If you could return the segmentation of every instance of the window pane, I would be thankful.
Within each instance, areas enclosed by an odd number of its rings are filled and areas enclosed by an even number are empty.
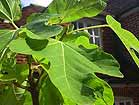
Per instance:
[[[95,39],[95,43],[99,45],[100,45],[100,37],[96,38]]]
[[[90,43],[95,43],[94,40],[94,38],[92,37],[90,37]]]
[[[92,36],[93,34],[94,29],[93,31],[93,29],[89,29],[88,31]]]
[[[99,36],[99,30],[98,29],[94,29],[94,32],[95,36]]]
[[[119,105],[125,105],[122,101]]]

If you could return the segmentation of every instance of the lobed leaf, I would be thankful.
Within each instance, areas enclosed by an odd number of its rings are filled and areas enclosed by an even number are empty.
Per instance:
[[[123,76],[119,69],[120,69],[119,64],[113,56],[105,52],[100,48],[96,45],[95,44],[91,44],[89,41],[89,37],[87,35],[86,37],[86,32],[78,32],[71,34],[67,36],[67,37],[62,40],[69,45],[77,51],[88,59],[95,64],[101,68],[102,69],[98,72],[100,73],[109,75],[122,78]],[[79,47],[74,47],[77,46]]]
[[[47,72],[49,76],[51,81],[60,92],[64,100],[65,104],[66,105],[67,104],[68,105],[69,102],[74,104],[83,105],[85,104],[92,105],[96,100],[95,94],[92,88],[91,91],[90,95],[85,95],[87,94],[86,91],[88,91],[88,88],[83,88],[83,82],[87,75],[89,74],[93,75],[91,76],[97,80],[98,80],[98,76],[97,78],[94,73],[97,72],[102,71],[101,68],[89,60],[84,56],[68,45],[62,42],[54,40],[50,40],[47,46],[43,50],[39,51],[34,51],[31,49],[30,49],[25,40],[26,39],[16,39],[10,43],[10,49],[14,52],[18,53],[27,54],[44,57],[44,58],[48,58],[50,61],[50,69],[44,68]],[[24,47],[22,49],[20,48],[19,43],[23,45],[22,47]],[[98,82],[98,86],[101,83],[106,83],[103,81],[104,82],[100,81],[102,82]],[[104,71],[102,72],[107,74],[107,71]],[[113,99],[113,97],[109,97],[109,98]],[[45,63],[48,64],[48,62]]]
[[[127,49],[130,54],[137,65],[139,68],[139,59],[135,52],[135,51],[139,53],[139,40],[130,32],[129,31],[122,28],[120,23],[115,20],[112,16],[108,15],[106,18],[107,22],[109,26],[116,34],[122,42]]]

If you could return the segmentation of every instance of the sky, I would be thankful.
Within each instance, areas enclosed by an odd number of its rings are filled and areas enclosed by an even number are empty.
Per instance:
[[[22,6],[25,7],[30,5],[31,4],[39,5],[40,6],[46,7],[54,0],[21,0]]]

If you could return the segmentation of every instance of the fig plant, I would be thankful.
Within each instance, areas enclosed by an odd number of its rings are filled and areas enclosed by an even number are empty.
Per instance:
[[[19,20],[21,16],[20,0],[0,0],[0,18],[9,21],[13,25],[14,29],[0,29],[0,105],[113,105],[114,101],[113,93],[111,87],[103,80],[97,77],[96,73],[98,73],[116,77],[123,77],[119,70],[119,64],[110,54],[106,53],[100,48],[96,45],[89,42],[89,33],[82,30],[88,29],[106,27],[112,28],[123,42],[138,65],[139,63],[137,57],[133,51],[135,50],[138,51],[139,46],[138,42],[131,33],[126,30],[122,29],[119,23],[110,16],[106,18],[108,24],[104,25],[100,25],[94,26],[78,29],[74,29],[74,25],[71,23],[84,17],[93,17],[102,12],[106,5],[106,0],[54,0],[49,6],[43,13],[37,13],[33,14],[27,19],[27,23],[23,26],[19,27],[15,24],[15,21]],[[27,58],[27,63],[18,63],[16,60],[16,56],[20,54],[24,54]],[[129,38],[125,39],[124,33],[129,34]],[[133,42],[129,42],[129,40],[133,39]]]

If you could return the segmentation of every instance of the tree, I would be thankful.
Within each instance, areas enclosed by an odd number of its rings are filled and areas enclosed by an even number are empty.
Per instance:
[[[42,13],[37,13],[30,16],[27,21],[27,24],[21,27],[16,27],[15,21],[20,19],[21,15],[20,2],[19,0],[4,0],[0,2],[0,18],[7,20],[16,28],[12,30],[2,29],[0,31],[0,70],[1,68],[0,77],[0,99],[1,105],[44,105],[101,105],[113,105],[114,101],[113,94],[111,87],[103,80],[97,77],[95,73],[99,73],[112,76],[119,77],[123,77],[119,70],[119,64],[111,55],[104,52],[97,45],[89,43],[89,33],[83,32],[84,28],[76,30],[74,30],[74,26],[71,22],[75,21],[84,17],[91,17],[95,16],[101,12],[105,8],[106,4],[106,0],[54,0],[52,4],[50,4],[47,10]],[[108,25],[102,25],[87,27],[87,29],[92,28],[108,27],[112,28],[123,42],[138,65],[139,61],[135,55],[134,50],[138,51],[139,46],[138,41],[130,32],[121,28],[119,23],[110,16],[106,17]],[[27,64],[16,64],[16,55],[23,54],[27,56]],[[128,38],[134,42],[129,42],[124,36],[123,32],[129,34]]]

